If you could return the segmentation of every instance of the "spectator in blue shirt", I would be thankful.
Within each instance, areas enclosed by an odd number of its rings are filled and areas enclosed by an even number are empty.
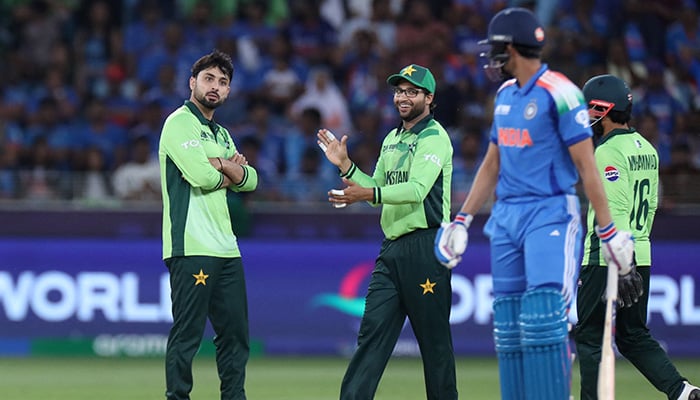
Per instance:
[[[331,55],[337,43],[337,34],[335,30],[326,20],[322,18],[319,11],[320,1],[318,0],[292,2],[292,12],[294,16],[287,27],[287,33],[290,39],[295,53],[305,58],[310,65],[326,65],[330,64],[332,59]]]
[[[311,157],[307,151],[310,148],[318,152],[316,134],[321,127],[323,123],[321,111],[314,107],[307,107],[302,110],[299,115],[294,118],[292,127],[288,129],[284,144],[285,153],[285,157],[287,164],[286,177],[289,179],[295,179],[302,175],[309,173],[310,167],[304,163],[311,161]],[[320,179],[334,178],[338,179],[337,169],[332,164],[324,162],[320,162],[318,166],[314,167],[315,173]],[[322,192],[324,193],[331,188],[327,188]]]
[[[49,166],[54,169],[58,169],[66,171],[70,170],[74,167],[72,157],[76,147],[76,140],[71,137],[72,133],[68,126],[63,122],[59,116],[59,106],[57,101],[51,97],[45,97],[39,101],[38,108],[35,113],[30,115],[30,121],[25,130],[23,144],[24,152],[28,154],[32,152],[32,148],[41,140],[46,147],[46,158]]]
[[[670,163],[671,151],[674,142],[683,140],[678,134],[684,123],[684,114],[686,110],[682,104],[675,98],[671,94],[667,89],[664,82],[665,66],[660,62],[653,60],[647,65],[648,73],[647,85],[643,85],[641,98],[635,102],[633,113],[636,117],[647,114],[654,115],[657,121],[659,137],[657,152],[658,150],[660,166],[662,167],[666,166]]]
[[[86,106],[85,118],[74,127],[73,131],[79,141],[80,158],[79,159],[80,165],[85,166],[84,152],[88,149],[94,149],[100,153],[102,159],[100,163],[108,171],[112,171],[126,160],[127,154],[127,135],[125,129],[111,122],[107,118],[107,112],[106,107],[103,101],[99,99],[91,99]]]
[[[162,39],[166,23],[162,13],[163,9],[159,3],[159,0],[140,0],[133,16],[128,16],[127,20],[123,27],[123,48],[127,61],[130,70],[134,70],[139,59],[143,56],[154,51],[159,46]]]
[[[278,123],[276,119],[271,115],[269,105],[264,101],[255,99],[248,104],[247,113],[247,120],[240,126],[234,129],[236,136],[242,139],[251,136],[257,138],[261,145],[260,152],[260,156],[275,163],[275,168],[278,174],[285,174],[287,167],[285,153],[285,137],[286,133],[290,128],[284,124]]]
[[[136,75],[143,90],[147,90],[153,87],[157,81],[159,69],[166,64],[170,64],[175,68],[176,78],[176,82],[186,82],[189,78],[191,74],[190,67],[197,59],[200,53],[193,52],[191,48],[183,45],[185,36],[181,23],[177,21],[170,21],[165,28],[162,39],[159,46],[152,51],[142,56],[137,62],[136,69],[137,67]],[[184,86],[180,90],[180,98],[186,98],[189,96],[188,87]]]

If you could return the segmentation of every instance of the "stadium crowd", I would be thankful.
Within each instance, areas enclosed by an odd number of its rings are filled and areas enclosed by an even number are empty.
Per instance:
[[[700,22],[697,2],[690,0],[355,0],[4,0],[0,5],[0,52],[3,62],[0,77],[0,199],[85,201],[96,205],[160,199],[159,169],[156,156],[162,119],[189,97],[188,79],[192,62],[215,47],[231,54],[235,64],[231,96],[216,113],[216,120],[229,128],[238,147],[260,174],[261,184],[248,200],[311,203],[325,200],[327,190],[340,184],[335,168],[321,157],[314,134],[321,126],[350,137],[350,148],[362,170],[371,171],[383,135],[398,123],[386,77],[402,66],[413,62],[430,68],[437,78],[436,117],[447,127],[455,146],[453,204],[461,204],[485,149],[492,97],[498,85],[485,78],[477,42],[485,37],[488,20],[499,10],[512,4],[533,7],[547,27],[547,43],[543,60],[581,86],[592,75],[610,72],[628,81],[635,95],[633,126],[652,141],[659,151],[664,193],[662,206],[672,208],[676,202],[700,203],[700,77]]]

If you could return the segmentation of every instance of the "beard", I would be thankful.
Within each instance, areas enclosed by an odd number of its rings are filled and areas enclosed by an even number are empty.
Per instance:
[[[603,137],[604,133],[604,129],[599,120],[598,123],[595,124],[591,126],[593,133],[593,140],[596,145],[598,144]]]
[[[406,122],[410,122],[414,120],[418,117],[424,112],[426,105],[423,103],[421,108],[421,105],[416,106],[416,104],[413,104],[410,109],[406,114],[402,114],[400,108],[399,104],[395,104],[395,106],[399,112],[402,121]]]
[[[220,98],[218,100],[214,101],[207,99],[206,94],[198,93],[195,88],[194,94],[194,98],[203,106],[209,109],[213,110],[217,108],[222,104],[225,99],[225,98],[218,97]]]

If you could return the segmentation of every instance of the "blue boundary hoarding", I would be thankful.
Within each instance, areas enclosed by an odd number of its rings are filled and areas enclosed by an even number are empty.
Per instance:
[[[0,354],[25,354],[32,340],[51,338],[101,338],[103,344],[106,337],[123,338],[131,335],[142,338],[165,337],[171,322],[168,275],[160,256],[160,240],[82,239],[26,239],[0,239]],[[251,338],[262,343],[267,354],[349,354],[354,347],[368,281],[380,243],[376,241],[279,241],[241,240],[248,289]],[[696,340],[700,335],[700,296],[696,287],[700,277],[696,260],[700,243],[655,242],[650,307],[650,326],[654,335],[665,345],[671,355],[700,356]],[[461,265],[454,270],[452,319],[455,350],[460,355],[493,355],[491,331],[491,282],[488,263],[488,243],[476,242],[471,244]],[[417,349],[408,323],[395,352],[416,355]]]

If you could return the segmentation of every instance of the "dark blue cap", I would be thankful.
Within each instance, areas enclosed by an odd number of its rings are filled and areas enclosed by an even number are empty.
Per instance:
[[[479,43],[483,44],[508,43],[537,48],[543,47],[545,43],[545,31],[535,15],[530,10],[520,7],[511,7],[500,11],[491,19],[488,29],[488,38]]]

